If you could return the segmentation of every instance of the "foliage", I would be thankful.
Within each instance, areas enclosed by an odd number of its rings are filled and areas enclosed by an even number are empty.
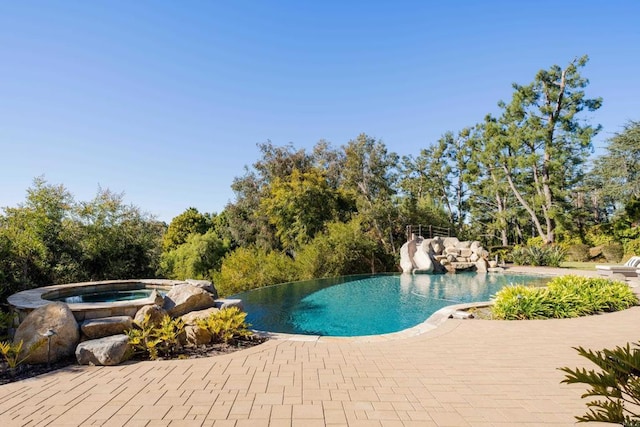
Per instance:
[[[625,256],[640,256],[640,238],[636,239],[635,239],[627,241],[624,245],[624,252]]]
[[[106,279],[116,279],[136,277],[153,277],[157,268],[163,226],[148,215],[140,212],[137,207],[124,205],[122,195],[99,189],[97,196],[91,202],[75,202],[70,193],[61,185],[51,185],[41,178],[37,178],[27,193],[26,201],[17,207],[4,209],[4,215],[0,215],[0,298],[20,290],[51,284]]]
[[[328,224],[325,232],[319,235],[311,242],[300,249],[296,254],[295,261],[300,273],[300,279],[306,279],[326,277],[332,277],[351,274],[368,273],[384,271],[392,267],[392,260],[386,260],[382,246],[371,234],[366,232],[360,219],[356,218],[347,223],[336,222]]]
[[[25,351],[23,351],[24,342],[22,340],[18,343],[14,343],[10,341],[0,342],[0,353],[5,361],[9,369],[15,369],[20,365],[38,348],[43,345],[46,340],[42,339],[34,343]]]
[[[556,65],[538,72],[533,82],[525,86],[513,84],[514,92],[510,103],[501,102],[502,114],[497,120],[491,119],[486,120],[487,143],[485,149],[494,160],[493,166],[501,170],[512,194],[529,217],[537,235],[544,239],[544,243],[554,243],[557,223],[570,209],[569,199],[570,191],[581,181],[583,165],[591,148],[591,139],[600,130],[599,126],[592,126],[580,120],[578,114],[584,110],[593,111],[601,107],[602,99],[586,99],[584,89],[588,84],[588,80],[582,77],[578,70],[587,64],[587,55],[570,62],[564,69]]]
[[[9,330],[13,325],[14,319],[16,318],[15,313],[9,311],[5,312],[0,310],[0,340],[7,339],[9,338]]]
[[[173,218],[166,231],[163,237],[163,248],[164,252],[168,252],[185,243],[190,235],[194,233],[200,234],[204,234],[212,227],[208,217],[201,213],[195,208],[189,207],[186,211]]]
[[[204,319],[197,319],[195,324],[199,327],[208,331],[212,335],[214,343],[228,343],[241,338],[246,338],[252,336],[253,332],[247,328],[251,326],[245,322],[247,314],[236,307],[229,307],[213,313]]]
[[[570,261],[585,262],[590,259],[589,250],[590,249],[589,245],[583,244],[573,244],[568,247],[566,251],[567,253],[567,259]]]
[[[559,267],[565,256],[565,251],[559,245],[550,245],[548,246],[516,246],[513,250],[511,254],[514,263],[520,265],[544,266]]]
[[[530,287],[521,285],[504,287],[496,295],[492,311],[494,318],[507,320],[530,319],[563,318],[575,317],[605,312],[619,311],[637,304],[638,300],[634,293],[625,283],[599,278],[590,278],[568,275],[555,278],[548,283],[547,287],[543,288]]]
[[[229,250],[229,243],[221,240],[213,230],[209,230],[204,234],[193,233],[186,238],[186,242],[169,251],[162,254],[160,264],[160,271],[166,278],[183,280],[188,278],[212,280],[214,271],[220,268],[224,256]]]
[[[261,200],[260,208],[269,221],[276,229],[276,234],[284,248],[291,250],[309,242],[316,234],[323,229],[325,223],[338,218],[340,206],[345,205],[342,201],[343,197],[340,192],[331,187],[323,172],[316,168],[312,168],[304,173],[295,168],[290,176],[283,178],[277,177],[269,186],[267,195]]]
[[[293,281],[298,279],[298,272],[293,260],[288,256],[282,253],[274,251],[268,251],[255,247],[239,248],[229,253],[224,257],[220,271],[214,275],[214,281],[220,296],[227,296],[252,289],[285,282]]]
[[[140,354],[148,356],[152,361],[162,356],[169,356],[178,352],[181,348],[180,337],[184,332],[184,323],[180,318],[172,319],[168,316],[164,316],[160,325],[158,327],[151,322],[148,313],[143,320],[142,324],[126,331],[132,350],[134,354]]]
[[[636,410],[640,404],[640,351],[636,343],[632,348],[628,342],[624,347],[617,346],[613,349],[605,349],[598,351],[588,350],[582,347],[577,347],[578,354],[596,365],[600,370],[581,368],[572,369],[567,367],[559,368],[566,373],[565,378],[561,383],[572,384],[586,384],[589,388],[581,397],[594,399],[587,403],[588,410],[586,414],[575,418],[580,422],[597,422],[614,423],[626,426],[640,426],[640,413]]]
[[[614,242],[606,245],[602,246],[602,252],[605,257],[607,262],[614,263],[620,262],[624,254],[623,246],[619,243]]]

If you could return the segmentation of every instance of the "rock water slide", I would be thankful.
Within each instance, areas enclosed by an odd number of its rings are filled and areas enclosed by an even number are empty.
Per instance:
[[[401,257],[400,265],[404,273],[425,273],[430,274],[448,271],[452,272],[473,269],[479,272],[487,272],[487,262],[488,252],[476,241],[461,242],[455,237],[425,239],[419,237],[405,243],[400,250]]]

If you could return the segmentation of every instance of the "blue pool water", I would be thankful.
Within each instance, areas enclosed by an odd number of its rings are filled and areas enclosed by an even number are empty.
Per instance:
[[[243,300],[248,321],[254,329],[273,332],[333,336],[360,336],[395,332],[412,327],[423,322],[439,309],[452,304],[487,301],[502,287],[509,284],[543,284],[548,280],[541,277],[511,274],[493,274],[459,273],[439,275],[392,275],[352,276],[287,283],[254,290],[233,296]]]

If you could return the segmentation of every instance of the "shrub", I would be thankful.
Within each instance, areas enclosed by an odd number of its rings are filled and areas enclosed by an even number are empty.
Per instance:
[[[180,338],[184,331],[184,322],[180,319],[172,319],[168,316],[164,316],[160,325],[156,327],[150,320],[150,316],[146,315],[140,327],[136,327],[126,332],[129,338],[129,342],[132,348],[134,354],[142,354],[147,356],[152,360],[158,359],[159,356],[168,356],[177,353],[181,347]]]
[[[511,254],[514,263],[521,265],[544,266],[558,267],[565,258],[565,251],[559,246],[551,245],[553,246],[516,246]]]
[[[492,316],[497,319],[511,320],[532,319],[547,318],[546,299],[546,290],[542,288],[536,288],[529,286],[517,285],[502,288],[496,295],[496,299],[492,309]]]
[[[247,314],[236,307],[230,307],[211,314],[211,315],[204,319],[198,319],[195,324],[201,328],[209,331],[213,337],[211,342],[218,343],[227,343],[240,338],[246,338],[254,334],[248,329],[249,325],[245,321]]]
[[[546,288],[527,287],[522,285],[505,287],[496,294],[495,302],[492,308],[493,317],[506,320],[557,318],[564,318],[575,317],[604,312],[619,311],[630,307],[638,303],[638,299],[630,288],[625,283],[601,278],[589,278],[569,275],[555,278],[549,282]]]
[[[223,257],[221,271],[214,275],[214,281],[220,296],[226,296],[260,287],[297,280],[298,276],[297,270],[293,260],[285,254],[277,252],[270,252],[255,247],[251,248],[239,248]]]
[[[624,245],[624,253],[626,257],[630,257],[635,255],[640,256],[640,238],[636,239],[635,239],[627,241]]]
[[[586,350],[581,347],[576,348],[579,354],[595,364],[600,370],[599,372],[582,368],[571,369],[567,367],[559,368],[567,374],[561,383],[572,384],[585,384],[590,387],[582,397],[601,398],[587,402],[588,412],[584,415],[575,417],[580,422],[596,422],[613,423],[626,426],[640,426],[640,420],[636,409],[640,403],[640,351],[637,344],[632,348],[628,343],[625,347],[617,347],[612,350],[606,349],[599,351]],[[625,403],[630,403],[634,408],[630,409]]]
[[[620,262],[624,254],[624,251],[622,245],[614,242],[603,246],[601,251],[607,260],[607,262],[614,263]]]
[[[574,244],[569,246],[566,251],[568,261],[584,262],[589,261],[590,257],[589,250],[590,249],[589,245],[580,243],[578,244]]]

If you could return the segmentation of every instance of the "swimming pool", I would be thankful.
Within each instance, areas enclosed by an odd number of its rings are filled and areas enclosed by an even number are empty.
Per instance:
[[[400,331],[414,326],[423,322],[438,310],[448,305],[474,302],[487,301],[502,287],[509,284],[544,284],[548,279],[537,276],[514,274],[493,274],[459,273],[455,274],[431,275],[389,274],[361,276],[350,276],[281,284],[249,291],[232,297],[242,299],[249,323],[257,330],[284,333],[330,336],[352,336],[375,335]]]

